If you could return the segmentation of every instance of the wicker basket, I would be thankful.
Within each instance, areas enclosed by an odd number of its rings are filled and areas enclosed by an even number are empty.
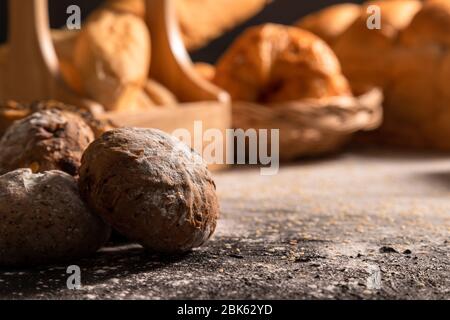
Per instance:
[[[374,89],[361,96],[357,97],[334,97],[325,99],[296,101],[279,104],[263,105],[245,102],[234,102],[233,107],[233,127],[243,129],[280,129],[280,160],[287,161],[306,156],[317,156],[336,151],[346,143],[352,135],[358,131],[367,131],[375,129],[380,126],[383,117],[382,106],[383,95],[380,89]]]

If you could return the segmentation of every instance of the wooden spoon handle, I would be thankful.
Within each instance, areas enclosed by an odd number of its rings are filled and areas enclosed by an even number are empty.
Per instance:
[[[207,100],[228,103],[230,100],[229,95],[224,91],[216,87],[200,76],[195,70],[188,53],[185,48],[178,25],[176,18],[176,10],[173,0],[146,0],[146,17],[152,36],[152,61],[150,73],[152,78],[156,79],[172,90],[182,102],[203,101]]]
[[[58,72],[58,62],[51,38],[50,31],[48,13],[48,0],[9,0],[9,55],[7,72],[8,80],[8,92],[9,98],[25,101],[40,99],[47,99],[51,97],[54,90],[54,79]]]

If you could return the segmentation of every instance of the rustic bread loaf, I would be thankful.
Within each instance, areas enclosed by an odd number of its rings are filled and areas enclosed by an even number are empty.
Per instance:
[[[91,213],[80,197],[75,179],[69,175],[59,171],[48,171],[44,173],[34,174],[28,169],[21,169],[9,173],[0,177],[0,267],[28,267],[46,264],[64,262],[74,263],[77,259],[85,257],[95,252],[108,240],[110,233],[110,228],[98,217]]]
[[[42,172],[52,170],[60,170],[75,176],[78,174],[78,170],[83,152],[94,139],[94,134],[91,129],[81,117],[74,113],[54,109],[36,112],[26,118],[16,122],[8,128],[6,132],[0,140],[0,175],[21,168],[29,168],[34,172]]]
[[[82,94],[103,105],[106,110],[122,110],[131,111],[130,106],[135,105],[131,102],[136,99],[148,76],[150,61],[150,36],[145,22],[141,19],[132,14],[119,12],[105,9],[97,11],[90,17],[81,30],[76,43],[74,61],[75,67],[79,70],[82,84]]]
[[[188,251],[205,243],[214,232],[219,211],[214,183],[203,159],[186,145],[173,137],[158,130],[125,128],[109,131],[90,145],[83,156],[79,182],[80,192],[92,210],[100,215],[121,234],[138,242],[151,251],[167,253],[176,253]]]

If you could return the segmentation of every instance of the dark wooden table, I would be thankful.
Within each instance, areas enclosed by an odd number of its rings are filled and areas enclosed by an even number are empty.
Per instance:
[[[138,246],[128,245],[106,248],[95,257],[79,262],[82,272],[82,290],[72,291],[66,288],[66,265],[36,270],[0,271],[0,298],[64,298],[87,299],[110,298],[129,299],[202,298],[240,298],[294,299],[325,298],[405,299],[425,298],[450,299],[450,156],[370,151],[346,152],[333,159],[298,163],[283,168],[278,176],[262,177],[257,169],[239,169],[215,174],[222,207],[222,216],[215,237],[203,248],[182,257],[160,257],[147,254]]]

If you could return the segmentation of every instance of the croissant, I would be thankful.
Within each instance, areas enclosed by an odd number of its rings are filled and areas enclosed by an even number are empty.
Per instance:
[[[214,82],[219,86],[229,92],[233,100],[267,103],[290,101],[308,98],[320,98],[333,96],[350,95],[351,93],[348,82],[342,74],[340,65],[335,55],[326,43],[311,33],[298,28],[273,24],[266,24],[261,26],[253,27],[244,32],[221,58],[218,63]]]

